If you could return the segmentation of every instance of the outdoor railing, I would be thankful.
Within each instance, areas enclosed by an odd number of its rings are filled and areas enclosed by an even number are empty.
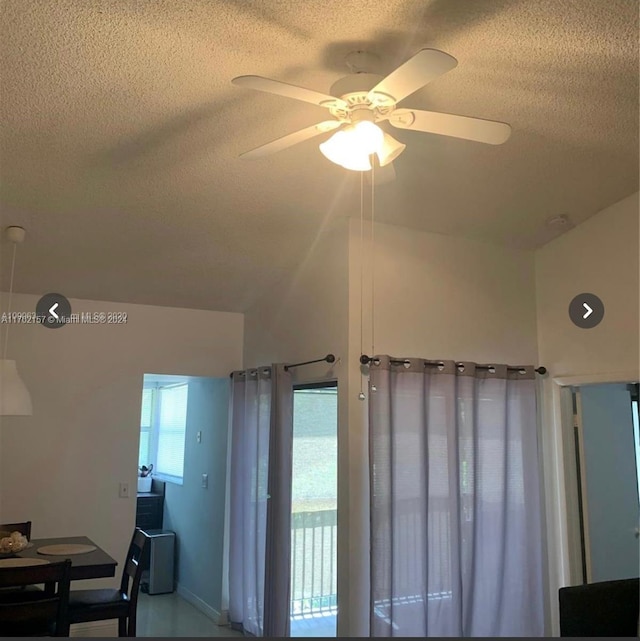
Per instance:
[[[337,543],[337,510],[325,510],[312,512],[292,512],[291,567],[291,617],[335,612],[337,607],[336,547]]]
[[[425,579],[423,566],[425,541],[423,531],[426,524],[428,534],[429,550],[431,554],[430,569],[433,580],[426,598],[430,600],[451,599],[451,560],[448,551],[450,543],[450,511],[448,499],[431,497],[428,524],[423,523],[419,501],[412,499],[399,501],[394,508],[395,535],[392,546],[382,546],[389,555],[393,546],[404,550],[390,573],[388,564],[382,563],[383,570],[378,579],[382,594],[393,594],[393,602],[399,605],[422,602],[425,597]],[[310,512],[292,512],[291,557],[291,617],[335,613],[337,609],[337,564],[336,560],[337,530],[337,514],[336,509]],[[385,597],[376,599],[377,609],[384,609],[391,604]]]

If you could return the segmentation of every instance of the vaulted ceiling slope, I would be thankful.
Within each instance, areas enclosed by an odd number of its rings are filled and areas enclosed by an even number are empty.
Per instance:
[[[17,223],[28,229],[28,241],[21,251],[16,290],[27,293],[60,292],[73,297],[243,312],[263,291],[302,261],[319,229],[334,216],[359,216],[359,176],[331,164],[318,152],[318,138],[262,160],[239,160],[241,152],[325,118],[323,108],[231,85],[234,75],[257,74],[327,92],[334,81],[348,73],[343,57],[352,50],[366,50],[380,57],[379,73],[385,74],[423,47],[439,48],[457,58],[459,65],[410,97],[412,107],[505,121],[514,127],[510,141],[499,147],[397,129],[393,134],[409,147],[395,162],[397,180],[377,187],[377,221],[517,247],[536,248],[553,237],[544,220],[563,213],[577,223],[638,189],[638,2],[634,0],[403,0],[345,2],[341,0],[5,0],[1,1],[0,208],[3,226]],[[2,254],[2,287],[7,289],[7,251]]]

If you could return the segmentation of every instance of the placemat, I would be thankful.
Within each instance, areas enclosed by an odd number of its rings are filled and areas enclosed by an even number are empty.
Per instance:
[[[0,559],[0,568],[17,567],[22,567],[42,565],[48,564],[51,562],[45,559],[29,558],[14,557],[10,558]]]
[[[88,553],[97,549],[96,546],[83,544],[55,544],[41,547],[36,550],[38,554],[48,555],[63,556]]]

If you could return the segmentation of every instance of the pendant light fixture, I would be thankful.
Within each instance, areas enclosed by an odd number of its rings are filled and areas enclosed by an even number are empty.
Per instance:
[[[9,330],[11,323],[11,308],[13,289],[15,262],[17,245],[23,243],[25,236],[25,231],[22,227],[12,226],[6,229],[6,238],[14,244],[13,251],[7,311],[7,319],[2,356],[0,363],[0,416],[21,416],[32,415],[32,406],[30,394],[18,373],[15,360],[6,359],[7,353]]]

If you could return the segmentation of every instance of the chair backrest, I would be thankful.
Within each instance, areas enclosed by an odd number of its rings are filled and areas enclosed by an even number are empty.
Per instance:
[[[138,597],[139,587],[143,569],[143,558],[149,539],[145,532],[138,528],[136,528],[133,535],[126,558],[121,584],[121,591],[129,596],[131,607],[135,609]]]
[[[560,588],[559,593],[560,621],[560,636],[615,636],[636,636],[638,628],[640,589],[640,579],[625,579]]]
[[[31,538],[31,521],[27,521],[27,522],[0,524],[0,531],[8,532],[12,532],[17,531],[24,535],[29,541]]]
[[[41,629],[46,630],[51,624],[55,624],[55,636],[69,636],[68,608],[69,600],[71,560],[67,559],[63,561],[44,565],[11,567],[0,568],[0,588],[22,588],[26,586],[44,583],[57,584],[57,589],[53,594],[47,591],[7,590],[0,591],[0,627],[5,637],[5,632],[30,634]]]

